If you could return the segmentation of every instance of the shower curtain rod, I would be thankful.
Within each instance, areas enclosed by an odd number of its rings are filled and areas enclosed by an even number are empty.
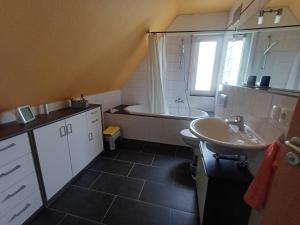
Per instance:
[[[277,27],[279,26],[269,27],[249,28],[237,29],[233,29],[215,30],[192,30],[174,31],[152,31],[154,32],[148,31],[147,34],[168,34],[185,33],[201,33],[218,32],[225,32],[232,31],[230,32],[251,31],[269,29],[274,29],[291,28],[300,27],[300,25],[285,25],[287,26],[283,26]]]

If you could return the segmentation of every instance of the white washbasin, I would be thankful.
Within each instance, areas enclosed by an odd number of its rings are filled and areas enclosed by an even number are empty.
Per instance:
[[[207,142],[209,149],[215,153],[231,155],[232,154],[244,154],[248,155],[252,153],[266,149],[267,145],[257,134],[246,125],[244,131],[239,131],[237,126],[227,124],[223,119],[217,118],[202,118],[194,120],[190,123],[190,130],[194,135],[198,137],[203,141]]]

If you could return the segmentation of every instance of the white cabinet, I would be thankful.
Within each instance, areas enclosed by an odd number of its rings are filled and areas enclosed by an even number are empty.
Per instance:
[[[83,113],[66,119],[66,124],[68,141],[69,145],[71,161],[73,176],[77,175],[89,162],[89,156],[88,152],[89,152],[87,129],[86,117],[85,113]]]
[[[202,155],[199,155],[197,165],[196,175],[196,179],[197,195],[199,212],[200,220],[203,221],[204,212],[206,197],[208,182],[208,178],[205,171],[205,168]]]
[[[71,162],[70,157],[65,120],[63,120],[34,130],[34,134],[38,155],[39,160],[46,192],[46,195],[48,200],[56,193],[66,184],[71,180],[72,176]]]
[[[89,146],[88,148],[89,162],[91,161],[98,155],[103,151],[103,144],[102,127],[100,110],[98,107],[97,109],[91,110],[86,113],[87,120],[88,134],[88,142]]]
[[[0,225],[20,225],[32,215],[37,210],[42,206],[42,201],[34,165],[33,158],[31,152],[30,145],[27,133],[19,135],[0,142]]]
[[[103,150],[102,131],[100,108],[97,108],[81,113],[55,123],[34,130],[34,135],[44,183],[48,201],[56,193],[84,168]]]

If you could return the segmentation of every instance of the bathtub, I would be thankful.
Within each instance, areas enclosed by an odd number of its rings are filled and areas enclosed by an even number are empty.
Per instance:
[[[175,113],[173,114],[159,114],[151,113],[149,107],[145,105],[133,105],[131,106],[127,106],[127,107],[123,109],[130,114],[137,115],[154,116],[160,117],[183,118],[189,118],[193,119],[194,118],[207,117],[208,115],[208,113],[202,110],[198,109],[191,109],[189,113],[183,113],[179,114]]]

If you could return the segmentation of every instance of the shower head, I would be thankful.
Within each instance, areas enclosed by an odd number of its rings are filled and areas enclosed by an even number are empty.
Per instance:
[[[279,41],[275,41],[277,42],[274,42],[271,44],[270,45],[264,52],[264,55],[270,54],[271,53],[271,49],[278,44],[279,44]]]

